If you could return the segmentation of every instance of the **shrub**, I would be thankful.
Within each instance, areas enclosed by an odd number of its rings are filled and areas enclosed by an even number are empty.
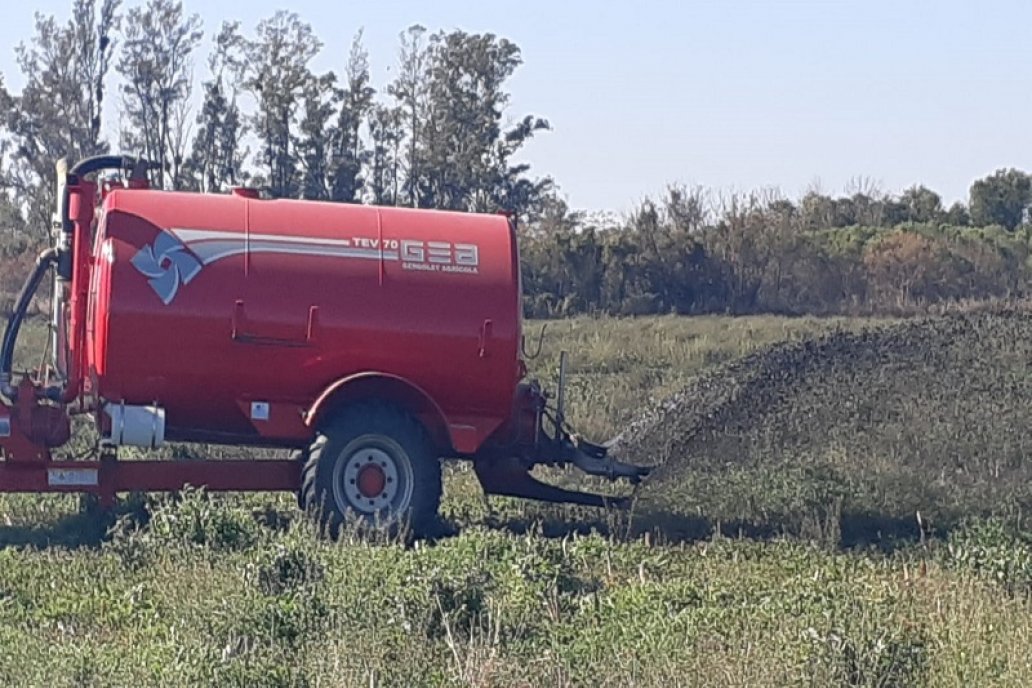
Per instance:
[[[176,496],[160,498],[152,509],[149,523],[144,537],[153,542],[174,545],[191,545],[217,550],[242,550],[253,546],[261,536],[260,527],[249,510],[225,500],[215,500],[202,489],[187,488]]]
[[[294,544],[277,544],[272,555],[254,567],[257,586],[265,595],[277,595],[305,588],[322,580],[325,572],[325,566],[309,551],[312,547],[311,542],[306,550]]]
[[[1009,527],[1001,519],[988,519],[969,522],[950,535],[947,548],[949,563],[957,567],[968,569],[999,582],[1012,592],[1032,587],[1032,537]]]

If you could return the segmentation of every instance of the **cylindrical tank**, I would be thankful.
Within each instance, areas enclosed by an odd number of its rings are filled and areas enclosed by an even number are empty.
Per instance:
[[[285,443],[307,441],[301,423],[281,422],[263,430],[269,413],[302,413],[336,381],[369,371],[405,380],[431,398],[451,425],[473,432],[480,443],[509,416],[522,367],[519,360],[520,322],[519,266],[514,230],[504,216],[253,198],[253,194],[211,195],[116,189],[103,200],[96,233],[87,326],[88,390],[103,403],[160,406],[165,410],[168,436],[189,441],[223,436],[234,442]]]

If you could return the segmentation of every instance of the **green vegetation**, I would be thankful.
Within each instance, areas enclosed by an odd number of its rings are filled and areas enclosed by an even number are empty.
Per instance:
[[[882,546],[844,549],[817,530],[763,534],[763,539],[656,527],[641,510],[632,516],[482,497],[469,470],[458,465],[447,470],[443,516],[450,533],[433,542],[374,542],[347,531],[338,544],[321,540],[297,513],[292,496],[209,496],[194,490],[177,497],[129,498],[112,522],[72,498],[11,496],[0,503],[0,647],[0,678],[11,685],[409,686],[676,685],[1024,686],[1032,681],[1027,655],[1032,639],[1032,539],[1013,517],[962,519],[948,532],[934,532]],[[561,347],[572,351],[571,415],[593,435],[610,438],[655,401],[685,386],[732,377],[777,353],[809,346],[822,331],[830,342],[869,341],[863,330],[912,332],[916,325],[841,319],[666,317],[631,320],[581,319],[551,323],[545,335],[545,354],[533,363],[548,377]],[[722,497],[717,482],[691,487],[707,510],[746,492],[732,484]],[[763,495],[767,474],[755,472],[748,493]]]
[[[831,553],[803,543],[716,540],[667,547],[641,541],[617,543],[597,535],[550,539],[476,527],[432,545],[405,546],[347,541],[334,545],[318,541],[305,525],[291,524],[285,531],[256,524],[250,507],[237,500],[211,501],[193,492],[179,501],[156,504],[148,530],[121,529],[100,550],[5,550],[0,555],[1,627],[0,674],[10,685],[324,686],[413,685],[638,685],[908,685],[1026,685],[1032,676],[1026,660],[1030,611],[1023,579],[1007,580],[1014,592],[977,564],[979,552],[997,545],[991,536],[976,531],[963,544],[976,549],[973,562],[942,547],[883,558]],[[1028,556],[1028,544],[1022,541],[1005,556]]]
[[[525,311],[540,318],[586,313],[630,314],[681,313],[911,314],[962,301],[1006,299],[1026,295],[1032,278],[1032,227],[954,225],[935,197],[937,210],[931,215],[908,215],[903,208],[907,195],[869,197],[862,194],[837,198],[810,194],[795,202],[779,195],[741,195],[714,207],[711,192],[674,187],[659,201],[647,200],[625,220],[603,228],[559,202],[551,203],[542,217],[527,228],[521,247],[524,263]],[[835,209],[862,203],[867,212],[840,217]]]

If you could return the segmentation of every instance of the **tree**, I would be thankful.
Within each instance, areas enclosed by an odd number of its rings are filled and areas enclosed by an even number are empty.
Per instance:
[[[966,226],[970,225],[970,216],[967,208],[963,203],[958,201],[951,205],[945,216],[945,222],[952,226]]]
[[[15,99],[9,92],[6,87],[3,74],[0,72],[0,113],[9,113],[15,108]],[[6,124],[4,120],[0,120],[0,125]]]
[[[251,120],[253,129],[262,145],[259,161],[267,173],[266,183],[272,196],[296,198],[301,195],[302,177],[296,145],[296,115],[299,103],[304,102],[306,92],[314,78],[308,66],[322,46],[309,24],[302,22],[296,13],[280,10],[270,18],[259,22],[254,39],[243,41],[242,84],[256,99],[257,110]]]
[[[518,46],[492,34],[470,34],[460,31],[440,32],[426,38],[426,28],[416,25],[401,34],[400,71],[387,90],[400,114],[402,184],[395,200],[417,207],[430,207],[472,211],[491,211],[503,208],[529,214],[553,186],[549,178],[534,180],[528,177],[529,165],[511,161],[516,154],[536,132],[550,128],[546,119],[527,115],[505,130],[502,119],[510,98],[504,84],[523,61]]]
[[[974,224],[983,226],[993,224],[998,224],[1011,231],[1023,222],[1026,210],[1032,202],[1032,179],[1024,172],[1014,169],[1005,170],[1001,169],[990,176],[974,182],[970,190],[970,201],[969,206],[971,219]]]
[[[14,109],[16,101],[7,90],[4,81],[3,73],[0,73],[0,113],[9,113]],[[8,158],[10,143],[6,138],[2,136],[6,123],[4,119],[0,119],[0,180],[5,179],[4,169]],[[7,190],[0,186],[0,203],[6,203],[8,206],[13,207],[9,198]],[[0,231],[2,231],[2,225],[0,225]],[[4,114],[5,119],[8,116]]]
[[[431,56],[429,98],[431,111],[430,134],[426,139],[426,180],[422,189],[425,205],[460,210],[488,210],[492,175],[498,171],[491,163],[492,150],[501,135],[500,120],[508,95],[501,87],[522,61],[518,46],[504,39],[498,39],[492,34],[478,35],[455,31],[450,33],[439,33],[431,37]]]
[[[753,312],[758,310],[760,293],[766,284],[771,267],[781,267],[774,259],[782,249],[782,240],[788,228],[771,223],[767,213],[768,203],[759,195],[730,193],[720,198],[720,218],[706,236],[705,247],[713,257],[721,261],[727,293],[727,306],[735,313]],[[775,269],[775,279],[781,278]]]
[[[402,188],[406,204],[416,208],[420,206],[420,185],[423,172],[421,162],[421,148],[427,116],[430,55],[425,40],[426,28],[420,25],[413,25],[400,35],[400,69],[397,77],[388,87],[388,92],[395,100],[397,108],[402,114],[402,136],[406,146],[406,151],[403,163],[404,177]]]
[[[16,203],[10,198],[6,192],[0,192],[0,237],[22,234],[25,230],[25,226],[24,219]]]
[[[297,140],[297,147],[303,172],[302,192],[303,198],[344,202],[360,202],[365,181],[362,175],[370,155],[360,131],[370,109],[375,91],[370,85],[368,54],[362,46],[360,31],[354,39],[345,72],[346,84],[338,89],[336,75],[331,72],[323,76],[310,78],[305,88],[304,104]]]
[[[886,218],[886,203],[888,197],[879,184],[869,177],[863,176],[858,176],[851,179],[846,188],[846,193],[851,194],[850,200],[853,211],[853,222],[848,223],[869,226],[883,226]]]
[[[48,234],[54,206],[55,161],[66,156],[76,160],[106,152],[108,148],[101,136],[102,113],[107,77],[115,45],[114,35],[119,25],[119,0],[75,0],[71,20],[60,26],[54,17],[36,16],[35,35],[29,43],[19,45],[16,52],[25,83],[23,90],[6,111],[6,126],[11,139],[13,164],[8,167],[0,181],[1,185],[14,191],[27,205],[29,226],[36,232]]]
[[[0,248],[7,242],[1,238],[23,234],[26,228],[22,210],[5,189],[0,189]],[[4,87],[2,75],[0,75],[0,111],[12,106],[13,100]],[[3,178],[3,172],[6,164],[7,152],[7,142],[0,139],[0,178]]]
[[[659,203],[647,198],[632,212],[628,221],[628,230],[635,239],[640,267],[629,274],[619,263],[631,257],[626,246],[616,246],[609,252],[614,260],[613,265],[623,284],[620,290],[625,298],[652,304],[659,311],[693,312],[709,297],[714,276],[703,242],[703,236],[699,235],[700,224],[689,218],[694,210],[687,210],[692,206],[703,202],[701,189],[689,190],[672,185]],[[630,310],[639,310],[637,305]]]
[[[340,108],[334,133],[335,142],[332,161],[331,199],[335,201],[356,202],[360,200],[365,181],[362,177],[362,168],[368,163],[370,156],[361,137],[361,128],[372,106],[375,89],[371,87],[368,54],[362,43],[361,30],[354,38],[345,72],[346,83],[341,98]]]
[[[941,221],[944,215],[941,198],[938,194],[924,186],[915,185],[905,190],[899,199],[903,207],[904,220],[917,223],[936,223]]]
[[[706,190],[699,186],[689,187],[678,184],[668,186],[665,206],[669,219],[676,230],[689,234],[698,234],[710,222],[710,215]]]
[[[532,167],[527,163],[512,163],[511,158],[538,131],[550,130],[550,125],[546,120],[528,115],[505,133],[495,145],[493,155],[488,158],[487,175],[483,181],[485,185],[475,196],[472,209],[484,212],[501,209],[520,213],[525,216],[537,211],[544,196],[553,189],[554,181],[549,177],[533,180],[526,176]]]
[[[332,188],[330,150],[334,136],[331,124],[335,110],[342,97],[340,92],[336,87],[336,75],[329,73],[321,77],[310,79],[304,90],[304,102],[297,140],[297,150],[302,171],[301,197],[310,200],[330,200]]]
[[[159,187],[181,188],[188,135],[188,113],[192,76],[192,56],[203,36],[199,15],[184,16],[180,0],[150,0],[145,7],[134,7],[128,11],[121,59],[117,68],[125,81],[122,90],[125,107],[122,132],[123,148],[136,152],[158,165],[156,176]]]
[[[915,232],[898,230],[868,245],[863,258],[870,277],[871,291],[899,307],[907,306],[917,299],[927,298],[929,286],[935,283],[935,274],[939,261],[936,244],[930,239]]]
[[[855,197],[844,197],[832,200],[832,204],[833,212],[830,227],[844,227],[853,226],[861,223],[859,218],[858,203],[864,207],[869,203],[869,199],[865,196],[859,194]]]
[[[237,88],[232,76],[240,71],[242,39],[239,34],[237,22],[226,22],[216,38],[215,49],[207,61],[212,78],[203,83],[204,99],[196,120],[198,128],[188,166],[188,177],[192,178],[191,187],[206,192],[215,192],[244,182],[247,176],[242,167],[246,153],[242,148],[242,139],[246,132],[246,125],[237,103]]]
[[[400,165],[403,134],[401,126],[403,114],[400,108],[377,104],[373,106],[368,116],[368,126],[371,142],[368,188],[370,192],[370,202],[379,205],[396,205],[399,201]]]
[[[823,193],[815,186],[807,191],[799,203],[799,210],[803,227],[809,230],[825,229],[834,226],[836,214],[836,203],[831,197]]]
[[[526,177],[529,165],[509,163],[512,157],[536,132],[549,128],[547,121],[529,115],[507,130],[503,130],[502,118],[510,97],[504,85],[522,62],[520,50],[514,43],[491,34],[470,34],[460,31],[431,36],[427,97],[428,116],[418,155],[422,171],[417,186],[420,205],[458,210],[491,211],[503,207],[524,211],[550,187],[550,180],[535,182]]]

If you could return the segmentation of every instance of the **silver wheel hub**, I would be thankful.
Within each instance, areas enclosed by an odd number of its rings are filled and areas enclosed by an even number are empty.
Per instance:
[[[403,459],[399,461],[386,446],[356,441],[344,449],[342,459],[336,463],[334,474],[334,497],[342,511],[349,510],[365,517],[392,520],[407,509],[411,501],[413,478],[411,468]]]

